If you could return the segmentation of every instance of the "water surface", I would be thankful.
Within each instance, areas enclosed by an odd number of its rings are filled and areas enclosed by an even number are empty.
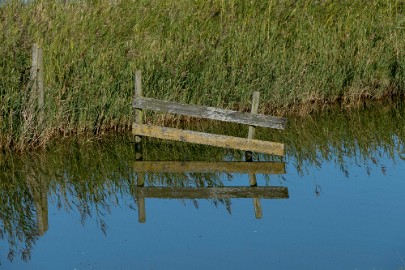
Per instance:
[[[0,269],[405,269],[405,205],[404,114],[403,107],[399,105],[346,113],[326,113],[301,119],[291,119],[285,132],[258,129],[257,136],[263,139],[284,142],[287,148],[287,157],[283,158],[255,154],[253,163],[264,162],[276,168],[270,173],[245,172],[221,173],[226,165],[220,163],[213,172],[177,172],[169,171],[141,172],[135,165],[135,153],[131,136],[114,136],[99,142],[68,141],[56,142],[45,151],[21,155],[3,152],[0,159]],[[244,162],[244,153],[231,150],[146,139],[143,146],[143,160],[148,161],[181,161],[183,165],[190,161],[215,167],[214,162]],[[278,187],[288,193],[274,198],[232,198],[228,196],[199,199],[192,198],[192,188],[226,189],[232,187],[248,188],[252,183],[253,173],[258,187]],[[145,187],[161,187],[179,191],[177,199],[141,198],[138,185],[142,179]],[[246,137],[247,127],[235,125],[227,126],[225,130],[218,129],[218,125],[201,125],[192,128]],[[190,192],[185,195],[181,190]]]

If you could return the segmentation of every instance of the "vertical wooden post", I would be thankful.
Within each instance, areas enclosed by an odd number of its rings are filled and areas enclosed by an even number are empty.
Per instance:
[[[25,164],[25,171],[29,173],[27,173],[26,184],[33,199],[35,207],[36,215],[37,231],[37,235],[40,236],[44,235],[48,229],[48,203],[47,198],[48,187],[47,183],[45,179],[41,177],[37,177],[37,172],[31,168],[33,168],[32,164]],[[41,168],[44,166],[41,162],[40,164],[36,164]]]
[[[34,102],[36,96],[37,97],[38,113],[37,121],[39,126],[43,123],[44,117],[44,95],[45,97],[44,88],[44,80],[43,57],[43,50],[37,44],[33,44],[32,49],[32,60],[30,74],[31,91],[30,94],[30,102]],[[31,109],[35,111],[35,105],[32,105]]]
[[[259,104],[260,92],[256,91],[254,92],[253,93],[252,102],[251,113],[253,114],[257,114],[258,112]],[[248,140],[249,139],[253,139],[255,135],[255,127],[253,126],[249,126]],[[252,161],[252,152],[247,151],[245,154],[246,161]]]
[[[46,187],[44,183],[40,183],[41,187],[39,191],[38,190],[39,194],[37,194],[37,198],[35,202],[37,214],[38,229],[38,233],[40,237],[41,236],[45,234],[45,233],[48,229],[48,211],[47,192]]]
[[[32,49],[31,61],[30,80],[32,84],[31,91],[31,95],[36,92],[37,88],[37,81],[38,63],[38,52],[37,48],[38,48],[37,44],[33,44]]]
[[[262,212],[261,203],[259,198],[253,198],[253,202],[254,206],[255,214],[256,219],[261,219],[262,217]]]
[[[138,203],[138,222],[141,223],[146,223],[146,215],[145,198],[143,197],[139,197],[137,201]]]
[[[252,103],[251,112],[252,114],[256,114],[258,113],[260,94],[260,92],[256,91],[254,93],[253,91]],[[255,217],[258,219],[262,218],[262,210],[260,200],[259,198],[253,198],[253,202],[255,214]],[[256,175],[254,174],[249,174],[249,183],[251,187],[255,187],[257,186],[257,182]],[[255,135],[255,127],[251,126],[249,126],[248,140],[249,139],[253,139]],[[247,151],[246,153],[245,151],[245,158],[247,162],[252,162],[253,158],[253,156],[252,152]]]
[[[135,98],[139,98],[143,96],[142,85],[141,71],[139,70],[138,69],[135,73]],[[138,124],[143,124],[143,113],[142,109],[138,109],[136,107],[134,111],[135,117],[135,123]],[[136,136],[136,142],[141,142],[141,136]]]
[[[146,216],[145,197],[137,197],[138,211],[138,223],[146,223]],[[135,71],[135,87],[134,92],[135,98],[139,98],[143,96],[142,85],[142,75],[140,70]],[[136,160],[143,160],[142,149],[142,137],[137,135],[135,137],[135,150]],[[143,110],[135,108],[134,110],[135,124],[143,124]],[[140,188],[144,187],[145,175],[142,171],[137,174],[137,187]]]
[[[44,95],[45,97],[44,88],[44,79],[43,58],[43,50],[37,46],[37,77],[38,97],[38,113],[39,111],[38,118],[38,124],[40,127],[43,123],[44,117]]]
[[[146,212],[145,201],[145,197],[141,196],[143,197],[137,197],[138,211],[138,222],[141,223],[145,223],[146,221]],[[138,174],[137,172],[137,187],[139,188],[143,188],[144,186],[145,176],[143,172],[139,172]]]
[[[27,104],[25,104],[27,109],[27,111],[31,116],[35,110],[35,105],[33,105],[33,100],[35,99],[37,91],[37,83],[38,63],[38,55],[37,44],[33,44],[32,48],[31,59],[30,80],[30,84],[31,88],[27,88],[28,91],[29,89],[29,94],[27,97]]]
[[[261,203],[259,198],[253,198],[253,203],[255,214],[256,219],[261,219],[262,217],[262,212]],[[256,176],[255,174],[249,174],[249,182],[251,187],[257,187],[257,183]]]
[[[135,73],[135,85],[134,94],[135,98],[139,98],[143,96],[142,85],[142,77],[141,72],[142,71],[138,70]],[[136,160],[142,160],[142,137],[137,135],[135,137],[135,150]],[[143,111],[144,110],[135,108],[134,111],[135,124],[143,124]]]

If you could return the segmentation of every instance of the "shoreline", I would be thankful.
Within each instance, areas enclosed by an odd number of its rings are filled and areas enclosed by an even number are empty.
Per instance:
[[[291,110],[287,113],[286,111],[278,114],[264,113],[268,115],[287,117],[287,128],[289,120],[297,121],[305,123],[306,119],[311,123],[314,119],[321,118],[326,114],[350,115],[360,113],[364,111],[368,111],[377,113],[392,110],[402,110],[405,105],[403,97],[397,97],[392,100],[382,99],[376,100],[364,99],[360,102],[346,104],[342,107],[342,103],[329,104],[320,106],[316,103],[312,103],[305,105],[294,107],[295,111]],[[33,151],[41,151],[46,149],[55,142],[67,140],[75,140],[92,143],[103,142],[105,138],[112,136],[128,136],[131,131],[132,123],[119,126],[111,126],[97,130],[97,134],[90,130],[70,130],[68,133],[60,130],[55,130],[44,138],[37,138],[37,141],[32,142],[24,147],[19,144],[10,145],[0,144],[0,150],[5,151],[19,152],[21,153]],[[213,126],[220,129],[219,126],[238,125],[228,123],[184,116],[160,113],[149,113],[145,118],[145,122],[150,124],[170,126],[185,129],[192,127],[197,129],[203,127],[214,125]],[[269,129],[269,133],[274,132],[282,133],[285,131],[280,131]],[[156,117],[155,122],[150,119]],[[241,110],[247,112],[250,110]]]

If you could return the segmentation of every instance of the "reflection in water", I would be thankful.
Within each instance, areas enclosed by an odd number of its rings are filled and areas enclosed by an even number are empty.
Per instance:
[[[106,139],[104,143],[90,143],[77,141],[57,143],[43,152],[20,154],[6,152],[0,153],[0,239],[8,242],[8,260],[18,257],[27,262],[37,239],[48,231],[48,203],[53,202],[61,209],[68,211],[76,208],[80,212],[82,224],[90,217],[96,218],[101,230],[105,232],[107,225],[103,216],[109,213],[112,201],[119,204],[119,199],[126,195],[133,196],[138,210],[138,222],[146,222],[146,198],[178,198],[195,200],[199,198],[208,198],[216,205],[223,205],[231,212],[231,198],[253,198],[256,219],[263,216],[259,198],[288,198],[287,188],[270,186],[270,175],[279,174],[278,178],[271,177],[282,186],[286,181],[284,161],[277,157],[253,154],[254,162],[246,162],[243,153],[230,150],[149,139],[134,147],[131,137],[115,137]],[[394,160],[395,153],[400,153],[399,157],[404,160],[405,140],[404,111],[402,105],[374,110],[367,110],[347,114],[325,113],[321,116],[290,120],[288,129],[284,132],[257,129],[256,138],[284,142],[287,147],[287,156],[285,162],[293,165],[302,176],[308,174],[315,168],[320,168],[325,161],[333,161],[346,177],[350,177],[352,167],[346,160],[354,160],[355,166],[364,168],[369,175],[377,168],[383,173],[388,173],[385,164],[381,164],[381,157],[389,157]],[[224,184],[224,180],[232,180],[235,174],[246,173],[249,179],[244,187],[229,187]],[[243,130],[237,125],[229,125],[223,133],[244,137]],[[266,186],[257,187],[256,174],[266,174]],[[205,125],[202,121],[196,128],[209,132],[215,125]],[[322,192],[321,183],[314,182],[314,195],[319,196]]]
[[[281,162],[246,162],[238,161],[206,162],[198,161],[192,162],[142,161],[142,154],[136,151],[143,148],[136,146],[133,150],[127,138],[121,138],[119,143],[108,146],[80,145],[74,142],[56,151],[46,151],[43,155],[33,154],[16,155],[11,153],[3,153],[0,166],[1,190],[0,227],[2,238],[9,242],[9,254],[8,259],[12,261],[17,254],[25,261],[29,260],[32,249],[38,237],[44,235],[48,229],[48,200],[55,198],[58,208],[70,211],[74,206],[79,211],[83,225],[88,217],[95,217],[101,230],[105,233],[107,226],[102,216],[110,211],[109,202],[128,195],[133,197],[137,206],[139,223],[146,223],[146,198],[175,199],[190,199],[198,206],[195,199],[207,199],[212,201],[214,205],[223,204],[231,212],[231,198],[254,198],[254,206],[257,218],[263,216],[259,199],[273,199],[288,198],[288,190],[284,187],[259,187],[252,179],[256,173],[277,174],[285,174],[285,164]],[[251,187],[230,187],[223,184],[224,177],[230,179],[234,173],[246,173],[250,175]],[[216,150],[206,147],[201,149],[208,160]],[[94,147],[90,152],[87,147]]]
[[[285,173],[285,163],[279,162],[252,162],[251,154],[248,154],[249,158],[248,162],[207,162],[143,161],[143,148],[139,143],[135,143],[135,151],[136,161],[133,168],[137,179],[136,188],[131,192],[136,199],[138,207],[138,219],[141,224],[146,222],[145,198],[174,199],[202,199],[225,200],[230,212],[230,198],[254,198],[254,206],[256,218],[262,218],[262,211],[259,198],[270,199],[275,199],[288,198],[288,190],[284,187],[258,187],[255,173],[280,174]],[[172,174],[174,178],[179,173],[183,175],[190,173],[192,178],[195,174],[214,173],[225,173],[229,174],[242,173],[249,173],[250,187],[224,187],[221,182],[219,186],[205,186],[204,182],[202,187],[186,187],[182,186],[158,187],[153,186],[145,187],[145,173],[161,175],[168,174]]]

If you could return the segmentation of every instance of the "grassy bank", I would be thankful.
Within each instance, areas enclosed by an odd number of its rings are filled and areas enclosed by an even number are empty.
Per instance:
[[[97,134],[108,129],[128,129],[131,123],[131,99],[133,91],[133,73],[137,68],[143,71],[144,92],[146,96],[184,102],[244,110],[250,107],[251,92],[258,89],[262,94],[260,111],[280,114],[305,113],[332,103],[338,103],[344,106],[358,106],[365,100],[375,100],[403,96],[405,87],[405,1],[398,0],[348,1],[263,0],[247,1],[237,0],[187,1],[161,0],[141,1],[62,1],[46,0],[30,1],[26,4],[13,0],[4,0],[0,4],[0,134],[2,146],[20,149],[45,144],[53,135],[90,132]],[[45,87],[45,120],[41,125],[37,124],[36,94],[30,91],[29,73],[31,57],[30,52],[33,43],[38,43],[44,51]]]

